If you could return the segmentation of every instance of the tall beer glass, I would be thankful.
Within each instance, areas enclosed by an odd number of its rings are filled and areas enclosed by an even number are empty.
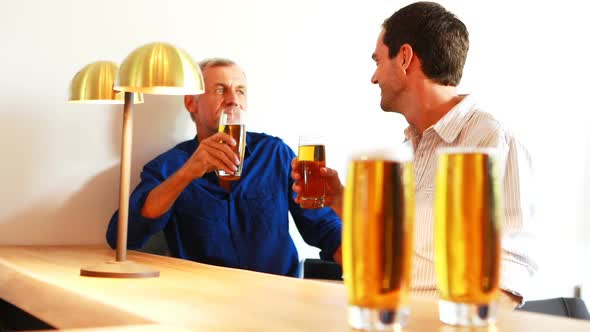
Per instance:
[[[443,148],[438,150],[438,165],[436,177],[435,202],[435,264],[440,294],[439,309],[439,318],[443,323],[464,326],[485,325],[495,322],[497,301],[499,290],[501,243],[500,229],[502,216],[500,187],[498,170],[494,149]]]
[[[401,147],[387,151],[376,151],[356,156],[349,164],[343,214],[343,269],[348,301],[348,322],[351,327],[358,330],[377,331],[392,331],[404,326],[409,315],[408,302],[412,268],[414,215],[414,175],[411,149]]]
[[[303,208],[321,208],[324,206],[325,186],[325,180],[320,174],[320,168],[326,167],[325,140],[323,137],[313,136],[301,136],[299,141],[298,158],[299,168],[302,178],[300,182],[302,189],[299,195],[300,206]]]
[[[246,130],[245,125],[246,116],[245,111],[237,107],[228,107],[223,109],[220,115],[219,126],[219,132],[223,132],[233,137],[237,144],[235,146],[231,146],[232,151],[239,157],[240,163],[237,167],[236,171],[232,173],[228,173],[223,170],[218,170],[218,176],[222,179],[230,181],[237,180],[240,178],[242,170],[246,140]]]

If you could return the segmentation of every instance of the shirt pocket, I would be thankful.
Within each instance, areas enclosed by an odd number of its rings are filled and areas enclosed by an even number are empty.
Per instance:
[[[417,191],[422,194],[430,196],[434,195],[434,193],[435,189],[433,185],[426,185],[428,186],[424,186]]]
[[[191,201],[179,201],[176,207],[176,213],[178,220],[180,231],[186,234],[193,234],[197,236],[208,237],[215,235],[227,234],[229,232],[227,222],[227,202],[214,201],[203,201],[193,200]]]
[[[211,237],[217,235],[226,234],[228,231],[225,219],[219,218],[213,219],[203,218],[202,216],[194,215],[186,215],[180,214],[181,219],[180,226],[180,232],[187,234],[193,234],[200,237]]]
[[[246,232],[263,233],[273,233],[279,231],[281,228],[281,216],[284,208],[278,200],[278,192],[270,188],[262,188],[245,193],[244,198],[244,203],[246,210],[245,216],[247,220],[246,227]]]
[[[415,199],[416,209],[425,209],[432,210],[434,207],[434,202],[435,188],[432,186],[426,186],[419,189],[415,191]],[[416,211],[419,212],[421,211]]]

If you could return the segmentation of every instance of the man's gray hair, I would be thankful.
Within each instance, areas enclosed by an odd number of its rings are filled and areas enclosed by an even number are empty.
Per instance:
[[[237,65],[234,61],[226,58],[209,58],[201,61],[199,64],[201,71],[205,70],[206,68],[213,67],[238,66]]]
[[[235,66],[239,67],[235,61],[226,58],[217,57],[213,58],[208,58],[203,60],[198,63],[199,66],[201,71],[203,71],[208,68],[216,67],[220,67]],[[194,113],[190,113],[190,116],[193,121],[195,121],[193,114]],[[199,95],[196,95],[193,97],[198,98]],[[245,73],[242,71],[244,75],[245,77]]]

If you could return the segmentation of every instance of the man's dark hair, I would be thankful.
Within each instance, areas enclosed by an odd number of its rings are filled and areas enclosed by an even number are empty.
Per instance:
[[[469,46],[468,32],[466,26],[453,14],[437,3],[431,2],[416,2],[397,11],[383,23],[384,33],[383,42],[389,49],[389,58],[395,57],[403,44],[409,44],[421,62],[423,71],[428,78],[437,83],[444,85],[457,86],[460,82]]]

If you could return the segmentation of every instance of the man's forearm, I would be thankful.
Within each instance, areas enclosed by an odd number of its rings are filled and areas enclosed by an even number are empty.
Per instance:
[[[146,218],[158,218],[168,211],[174,202],[193,179],[183,166],[168,179],[163,182],[149,193],[141,211],[141,215]]]

